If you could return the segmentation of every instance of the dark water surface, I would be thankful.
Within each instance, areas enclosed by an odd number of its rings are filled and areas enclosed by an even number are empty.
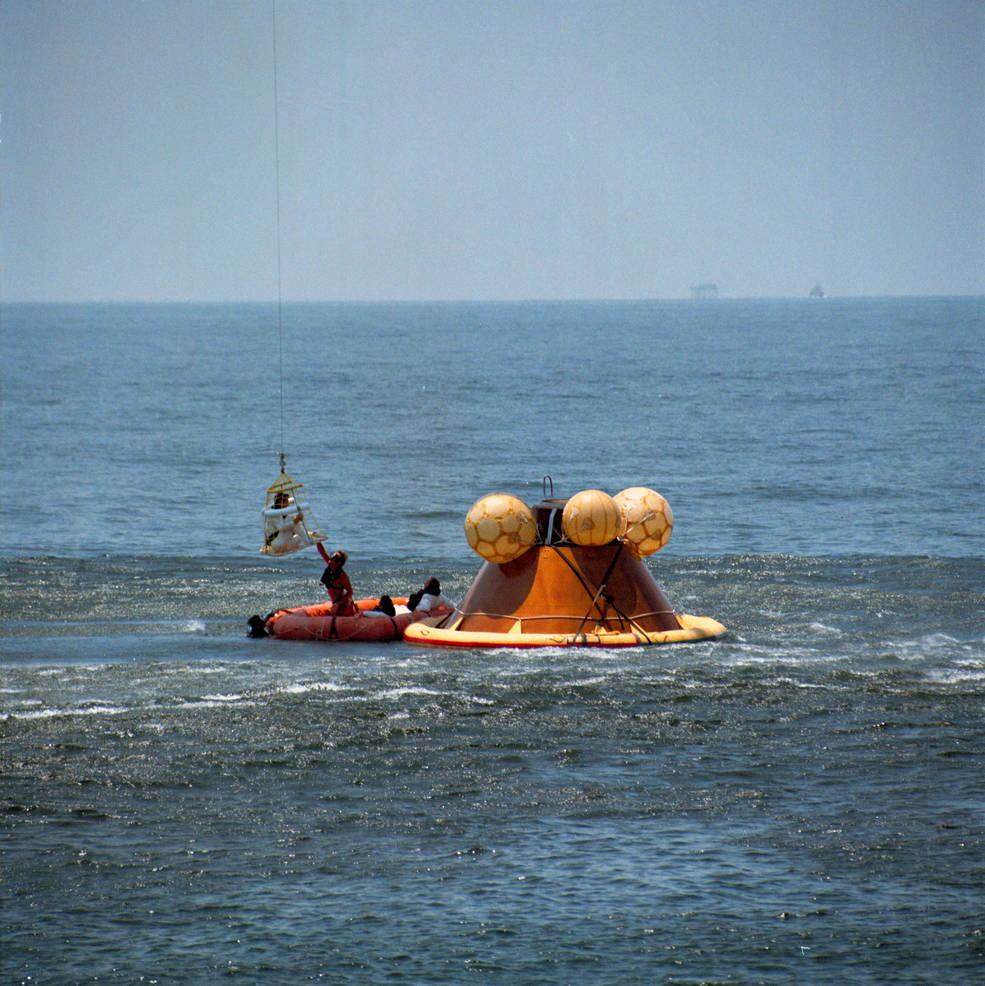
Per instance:
[[[397,644],[324,645],[245,638],[247,615],[320,597],[313,552],[272,560],[258,556],[262,492],[276,474],[280,427],[276,341],[269,369],[270,309],[241,306],[7,306],[3,307],[2,750],[3,983],[381,982],[600,983],[980,983],[985,973],[985,582],[981,431],[985,358],[981,299],[888,299],[867,301],[577,305],[311,306],[286,311],[286,448],[333,543],[347,547],[357,595],[407,592],[435,573],[453,599],[465,593],[478,566],[461,533],[465,511],[476,497],[501,489],[535,502],[548,472],[559,495],[644,484],[662,491],[675,510],[675,535],[649,566],[676,609],[718,617],[730,632],[719,642],[630,650],[448,651]],[[415,345],[426,331],[443,358],[421,358]],[[359,354],[374,353],[372,379]]]

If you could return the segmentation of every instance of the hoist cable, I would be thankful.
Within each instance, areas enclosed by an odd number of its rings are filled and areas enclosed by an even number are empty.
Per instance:
[[[285,439],[284,408],[283,340],[281,230],[279,137],[279,100],[277,70],[278,61],[277,52],[277,21],[276,0],[272,0],[271,6],[272,22],[274,149],[275,165],[275,222],[277,289],[278,355],[280,418],[280,443],[281,471],[284,469],[284,445]]]

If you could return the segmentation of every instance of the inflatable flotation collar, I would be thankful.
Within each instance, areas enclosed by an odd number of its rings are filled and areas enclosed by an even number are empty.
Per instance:
[[[677,618],[682,625],[677,629],[651,632],[635,630],[621,632],[596,625],[577,634],[555,634],[524,631],[522,621],[517,620],[509,632],[458,631],[458,622],[453,621],[446,627],[441,626],[442,618],[431,618],[413,623],[404,631],[404,639],[410,643],[463,648],[487,648],[598,647],[612,648],[699,641],[719,636],[727,630],[722,624],[709,617],[678,614]]]

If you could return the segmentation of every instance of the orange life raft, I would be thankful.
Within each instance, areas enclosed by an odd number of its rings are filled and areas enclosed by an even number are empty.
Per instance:
[[[384,642],[401,638],[408,625],[423,618],[447,615],[448,610],[424,611],[412,612],[406,609],[407,597],[394,597],[393,603],[404,610],[392,616],[372,611],[378,603],[378,599],[364,599],[355,601],[360,614],[348,616],[335,616],[330,613],[333,604],[329,599],[322,603],[276,611],[266,620],[265,629],[268,634],[282,639],[332,641],[367,641]]]

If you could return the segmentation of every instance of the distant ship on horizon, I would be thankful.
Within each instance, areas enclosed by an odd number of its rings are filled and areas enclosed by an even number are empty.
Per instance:
[[[691,290],[692,298],[697,299],[718,298],[718,288],[717,284],[708,282],[709,283],[702,283],[691,286]]]
[[[822,299],[825,297],[825,293],[820,283],[816,283],[809,293],[809,297],[814,298]]]

